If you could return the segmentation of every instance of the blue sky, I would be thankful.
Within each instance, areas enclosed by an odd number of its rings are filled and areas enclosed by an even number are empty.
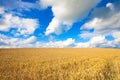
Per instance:
[[[0,48],[15,48],[38,47],[54,47],[61,48],[65,47],[80,48],[93,47],[91,48],[97,47],[106,48],[110,47],[111,48],[120,48],[120,0],[0,0]]]

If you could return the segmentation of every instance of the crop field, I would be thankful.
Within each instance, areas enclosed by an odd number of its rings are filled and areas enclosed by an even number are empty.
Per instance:
[[[118,49],[107,49],[85,48],[77,49],[66,48],[56,49],[58,48],[51,49],[53,48],[47,49],[38,48],[36,49],[31,49],[27,48],[29,49],[0,49],[0,80],[120,80],[120,50]]]

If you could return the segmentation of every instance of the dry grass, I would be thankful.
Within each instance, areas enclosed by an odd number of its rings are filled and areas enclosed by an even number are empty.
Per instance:
[[[118,49],[0,49],[0,80],[120,80],[120,50]]]

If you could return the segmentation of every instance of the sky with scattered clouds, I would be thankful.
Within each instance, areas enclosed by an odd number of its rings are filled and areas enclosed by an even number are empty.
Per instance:
[[[0,48],[52,48],[97,48],[120,48],[120,0],[0,0]]]

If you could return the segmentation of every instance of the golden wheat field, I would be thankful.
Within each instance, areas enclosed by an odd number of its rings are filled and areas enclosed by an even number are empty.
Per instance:
[[[59,49],[55,48],[56,49],[49,49],[45,48],[47,49],[0,49],[0,80],[120,80],[120,50],[118,49],[96,49],[92,48],[80,49],[74,49],[66,48],[68,49],[63,48]]]

